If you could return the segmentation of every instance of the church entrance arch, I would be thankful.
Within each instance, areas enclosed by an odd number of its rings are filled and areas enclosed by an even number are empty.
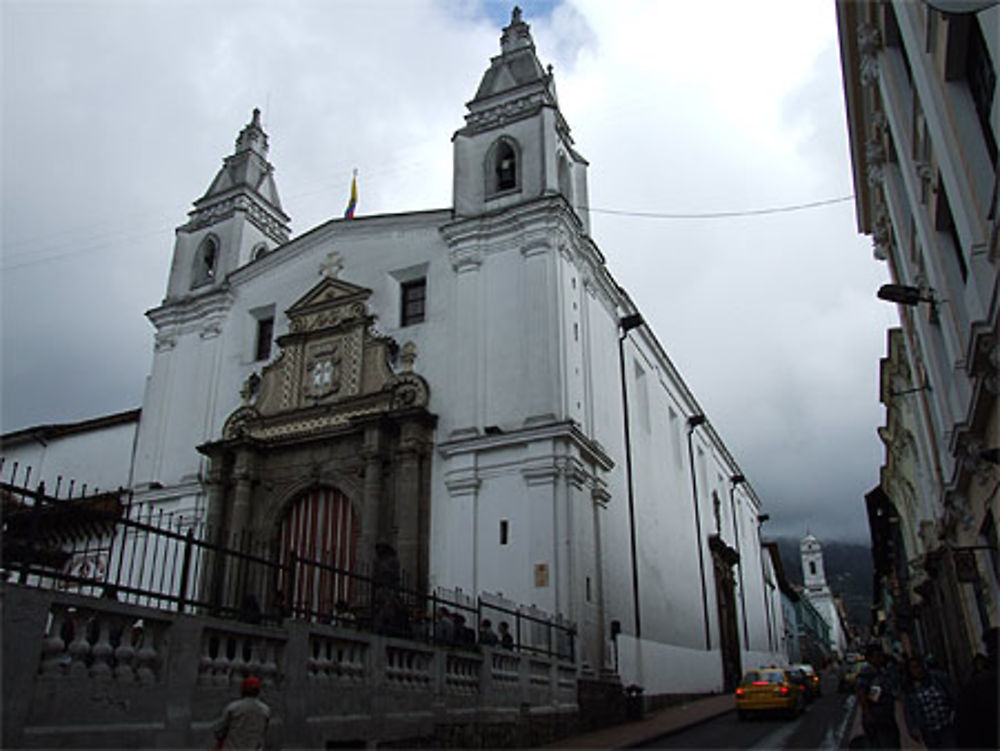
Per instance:
[[[360,521],[349,498],[339,490],[331,487],[320,486],[311,488],[301,493],[290,503],[281,522],[278,541],[280,559],[286,567],[284,594],[293,613],[326,617],[333,614],[339,603],[350,603],[352,595],[351,573],[355,570],[355,559],[360,528]]]
[[[719,535],[715,534],[709,537],[709,544],[712,554],[716,586],[716,598],[718,611],[720,648],[722,664],[724,689],[731,692],[739,683],[742,673],[737,616],[737,604],[733,568],[739,561],[739,553],[724,542]]]
[[[276,340],[281,352],[258,373],[250,374],[241,391],[244,404],[228,416],[219,439],[198,447],[211,460],[208,518],[220,548],[235,536],[268,540],[270,580],[250,593],[247,586],[232,587],[226,578],[232,566],[212,566],[210,588],[221,597],[226,592],[263,599],[265,611],[306,619],[339,618],[338,603],[355,609],[372,598],[368,580],[351,575],[373,570],[379,542],[397,552],[399,568],[411,574],[410,585],[419,590],[427,588],[429,563],[430,467],[436,419],[427,409],[430,393],[426,380],[414,371],[415,345],[404,346],[400,372],[393,369],[397,342],[372,330],[375,318],[366,305],[373,291],[327,275],[287,310],[288,332]]]

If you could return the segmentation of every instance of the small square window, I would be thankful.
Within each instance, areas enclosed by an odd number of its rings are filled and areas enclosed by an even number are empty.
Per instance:
[[[257,331],[255,353],[255,361],[266,360],[270,358],[274,327],[274,317],[270,317],[257,320]]]
[[[402,283],[401,288],[401,326],[407,326],[423,322],[425,318],[426,284],[426,277]]]

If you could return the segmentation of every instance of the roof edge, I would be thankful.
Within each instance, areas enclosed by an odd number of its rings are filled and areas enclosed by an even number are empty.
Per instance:
[[[41,424],[13,431],[0,435],[0,447],[36,440],[43,443],[50,440],[67,436],[140,421],[141,408],[129,410],[70,423]]]

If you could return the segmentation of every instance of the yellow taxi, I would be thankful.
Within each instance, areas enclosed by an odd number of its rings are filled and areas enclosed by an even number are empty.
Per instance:
[[[804,692],[787,670],[775,666],[748,671],[735,691],[736,705],[739,719],[744,720],[754,714],[769,712],[784,712],[793,716],[798,714],[804,706]]]

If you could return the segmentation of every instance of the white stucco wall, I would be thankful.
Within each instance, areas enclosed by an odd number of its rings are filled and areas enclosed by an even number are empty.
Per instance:
[[[136,418],[122,421],[88,421],[96,424],[78,423],[80,429],[66,429],[70,426],[45,426],[7,435],[0,448],[3,464],[0,479],[22,486],[27,485],[34,489],[43,481],[48,494],[55,494],[58,486],[60,498],[67,496],[73,482],[73,496],[79,496],[85,484],[88,494],[101,490],[112,490],[129,487],[129,474],[137,424]],[[15,464],[18,472],[14,478]]]

